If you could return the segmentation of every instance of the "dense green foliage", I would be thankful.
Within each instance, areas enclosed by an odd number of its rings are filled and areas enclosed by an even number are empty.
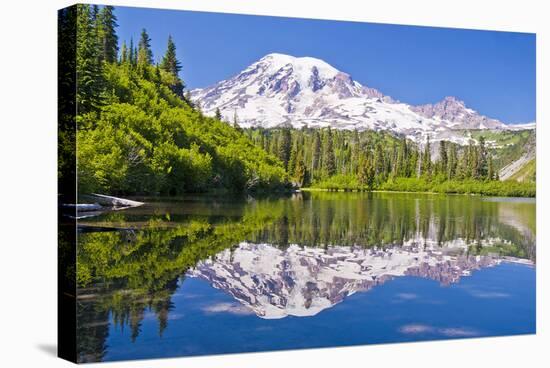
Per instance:
[[[97,19],[92,7],[85,5],[78,5],[78,18],[77,67],[79,81],[77,151],[78,157],[79,191],[84,192],[98,191],[112,193],[155,193],[174,194],[212,189],[237,190],[276,190],[286,187],[286,173],[279,160],[257,147],[242,133],[218,119],[206,117],[183,97],[182,93],[184,84],[178,76],[181,66],[175,55],[176,50],[172,38],[168,39],[168,49],[160,65],[152,65],[151,40],[146,31],[142,31],[137,50],[133,47],[133,41],[128,49],[124,44],[119,60],[110,63],[107,54],[101,57],[105,43],[97,42]],[[103,27],[114,32],[114,19],[111,28]],[[105,7],[97,14],[106,14]],[[104,37],[111,40],[114,35]]]
[[[468,146],[463,147],[447,141],[439,141],[435,148],[429,140],[421,147],[405,138],[397,138],[386,133],[367,131],[362,132],[309,129],[296,130],[286,129],[249,129],[245,132],[258,146],[278,157],[284,162],[288,173],[295,185],[328,190],[359,190],[418,191],[448,193],[460,193],[507,196],[535,196],[535,183],[524,184],[513,181],[498,182],[498,169],[493,158],[496,154],[494,149],[490,149],[482,135],[477,136],[477,144],[472,140]],[[437,158],[433,159],[434,152]]]
[[[512,180],[502,181],[483,181],[470,179],[468,180],[429,180],[425,178],[394,178],[377,185],[360,184],[359,180],[355,177],[350,175],[337,175],[312,185],[311,189],[319,189],[333,191],[361,191],[372,190],[387,191],[410,192],[423,192],[457,194],[475,194],[491,196],[503,196],[536,197],[536,187],[535,183],[525,183]]]

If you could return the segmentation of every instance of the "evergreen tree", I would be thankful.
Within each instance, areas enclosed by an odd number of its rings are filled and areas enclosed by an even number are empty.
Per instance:
[[[181,64],[176,56],[176,47],[171,36],[169,36],[168,39],[167,50],[162,60],[161,64],[161,68],[167,72],[174,76],[178,76],[178,74],[181,70]]]
[[[447,146],[446,141],[443,140],[439,142],[439,160],[438,169],[439,173],[444,174],[442,175],[447,175],[448,167],[448,161]]]
[[[173,80],[170,84],[171,89],[176,95],[181,96],[183,95],[184,85],[183,81],[179,78],[179,74],[178,74],[181,70],[181,64],[176,56],[176,47],[173,41],[171,36],[169,36],[168,41],[167,50],[162,60],[161,64],[161,68],[172,76]]]
[[[295,172],[296,162],[298,152],[297,151],[298,149],[297,144],[297,140],[296,140],[292,143],[291,148],[292,146],[289,158],[288,167],[287,171],[290,176],[290,177],[294,177]]]
[[[447,172],[446,174],[448,179],[454,179],[456,175],[458,160],[457,148],[455,144],[450,144],[448,162],[447,168]]]
[[[80,4],[77,7],[77,40],[76,57],[77,91],[76,96],[78,113],[81,114],[95,110],[101,105],[101,94],[103,87],[102,69],[99,58],[94,15],[90,5]]]
[[[235,109],[233,116],[233,126],[235,129],[240,131],[241,129],[239,124],[238,121],[237,111]]]
[[[408,169],[409,149],[408,147],[406,138],[402,138],[404,139],[401,139],[400,146],[398,154],[397,162],[396,175],[401,177],[405,177],[408,176]]]
[[[490,180],[494,180],[495,173],[494,172],[493,160],[491,156],[489,156],[488,159],[487,179]]]
[[[122,45],[120,59],[120,63],[122,64],[126,64],[129,60],[128,53],[128,49],[126,45],[126,44],[125,40]]]
[[[418,169],[417,171],[419,159],[418,158],[419,154],[417,150],[415,149],[410,151],[411,152],[409,156],[408,169],[408,177],[417,177],[418,175]]]
[[[319,170],[321,167],[321,140],[319,132],[316,130],[314,133],[313,139],[312,150],[312,163],[311,167],[312,175],[316,178],[317,178],[317,174]]]
[[[68,194],[67,200],[73,197],[70,193],[74,187],[74,180],[76,173],[76,162],[74,158],[76,150],[76,119],[75,115],[76,111],[76,92],[75,88],[76,82],[76,44],[78,10],[77,6],[72,6],[59,10],[58,15],[58,31],[57,35],[58,39],[58,71],[57,75],[58,87],[58,181],[60,195],[64,196]]]
[[[375,175],[380,177],[381,180],[385,180],[386,174],[386,163],[384,151],[384,148],[381,142],[376,144],[375,152],[374,161],[373,163],[375,171]]]
[[[476,179],[478,178],[478,171],[479,153],[477,148],[473,143],[471,140],[468,149],[468,167],[469,175],[468,177]]]
[[[288,165],[290,157],[291,145],[291,134],[290,129],[286,128],[282,130],[282,132],[281,139],[279,143],[278,150],[278,155],[277,155],[282,162],[286,170],[288,170]]]
[[[375,178],[376,176],[375,171],[374,164],[370,158],[364,154],[360,161],[359,168],[358,179],[359,183],[367,188],[367,190],[371,190],[374,188]]]
[[[138,47],[136,44],[133,48],[132,53],[135,67],[136,65],[137,67],[138,59]]]
[[[131,65],[135,65],[137,62],[133,38],[130,38],[130,41],[128,53],[128,60]]]
[[[137,62],[138,66],[151,65],[153,64],[153,56],[151,48],[151,40],[145,29],[142,30],[138,47]]]
[[[352,174],[357,174],[358,168],[358,164],[360,156],[360,143],[359,134],[356,128],[353,132],[351,143],[350,166],[350,170],[348,171]]]
[[[333,138],[331,129],[329,128],[327,132],[326,139],[323,152],[323,162],[322,160],[323,168],[323,174],[328,177],[333,176],[336,172],[336,166],[334,150],[333,145]]]
[[[268,149],[268,152],[273,155],[277,157],[278,157],[279,153],[279,136],[274,134],[270,134],[271,137]]]
[[[457,177],[461,180],[469,178],[471,176],[470,161],[471,153],[470,155],[471,144],[470,146],[464,147],[462,151],[463,151],[461,156],[460,156],[458,168]]]
[[[215,113],[215,117],[216,119],[221,121],[223,117],[222,116],[221,112],[219,108],[216,108]]]
[[[499,172],[493,165],[493,172],[494,170],[493,176],[493,180],[498,181],[500,180]]]
[[[162,82],[162,78],[159,65],[157,63],[155,66],[155,82],[158,88],[160,86]]]
[[[485,142],[485,137],[481,136],[478,143],[478,150],[476,166],[476,178],[480,178],[483,179],[487,177],[488,171],[488,155],[487,148]]]
[[[422,158],[422,174],[429,177],[431,174],[431,151],[430,138],[428,135],[424,149],[424,152]]]
[[[302,150],[301,149],[297,151],[296,158],[296,163],[294,169],[294,178],[299,187],[301,187],[308,184],[308,175],[304,159]]]
[[[114,14],[114,6],[104,6],[99,12],[97,16],[98,31],[100,50],[100,60],[111,63],[116,62],[118,53],[118,38],[115,29],[118,25],[116,16]]]

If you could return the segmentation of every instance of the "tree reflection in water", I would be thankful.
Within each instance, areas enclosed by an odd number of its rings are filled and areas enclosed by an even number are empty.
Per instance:
[[[158,321],[158,332],[160,336],[167,327],[172,304],[171,297],[186,274],[201,277],[223,289],[224,278],[216,273],[216,265],[230,266],[249,276],[259,275],[262,261],[278,261],[278,267],[289,271],[273,274],[268,281],[279,294],[271,292],[267,303],[255,304],[249,301],[266,291],[259,277],[246,287],[246,292],[260,294],[243,297],[245,291],[226,288],[228,292],[261,316],[276,318],[289,314],[289,302],[299,289],[303,301],[290,314],[311,315],[339,301],[352,292],[368,289],[392,277],[408,274],[437,279],[443,283],[454,282],[471,270],[497,263],[504,257],[512,257],[535,262],[535,206],[534,201],[490,200],[479,197],[380,193],[305,193],[282,198],[253,199],[249,198],[225,199],[214,197],[192,197],[180,199],[149,201],[147,206],[128,211],[106,214],[82,223],[77,253],[78,304],[77,308],[78,348],[80,362],[101,361],[105,355],[110,321],[121,329],[129,328],[131,340],[137,339],[146,312],[153,312]],[[245,254],[256,256],[256,264],[246,269],[242,260]],[[300,280],[293,267],[305,267],[308,279]],[[318,283],[319,277],[326,278],[328,274],[339,282]],[[384,272],[373,272],[384,259]],[[388,262],[388,256],[398,261]]]

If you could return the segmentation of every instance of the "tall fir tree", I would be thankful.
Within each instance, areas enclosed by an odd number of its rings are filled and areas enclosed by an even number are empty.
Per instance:
[[[103,85],[102,70],[98,55],[98,49],[93,8],[86,4],[79,4],[77,7],[77,37],[76,58],[77,90],[76,96],[78,113],[81,114],[96,110],[101,106]]]
[[[488,160],[487,169],[487,180],[494,180],[495,176],[495,172],[493,162],[493,160],[491,156],[489,156],[487,162]]]
[[[447,142],[443,140],[442,139],[439,143],[439,156],[438,169],[437,167],[438,172],[444,175],[446,175],[448,170],[448,159],[447,146]]]
[[[219,108],[216,108],[215,111],[215,117],[216,119],[221,121],[223,118],[221,112]]]
[[[367,190],[372,190],[376,179],[375,166],[371,158],[367,155],[363,154],[360,160],[359,165],[358,180],[361,186],[365,186]]]
[[[474,145],[474,141],[472,140],[471,139],[468,149],[468,167],[469,175],[468,177],[476,179],[478,178],[478,170],[479,152],[478,148]]]
[[[358,164],[360,156],[360,140],[358,131],[355,129],[352,136],[351,143],[350,166],[350,173],[354,175],[357,173],[358,169]]]
[[[432,163],[431,160],[431,149],[430,138],[428,135],[424,149],[424,152],[422,158],[422,174],[429,177],[431,174]]]
[[[125,64],[128,63],[129,59],[128,58],[128,49],[124,40],[121,49],[120,59],[119,60],[121,64]]]
[[[288,169],[288,164],[290,159],[291,143],[291,133],[290,129],[286,128],[282,130],[282,132],[281,139],[279,143],[278,150],[278,156],[281,161],[282,161],[284,166],[287,171]]]
[[[295,168],[296,164],[297,148],[296,141],[294,141],[291,145],[291,149],[289,159],[287,171],[290,177],[294,177]]]
[[[311,169],[312,175],[316,180],[318,177],[318,171],[320,170],[321,166],[321,159],[322,155],[321,146],[321,138],[318,130],[317,129],[314,133],[312,147],[312,162]]]
[[[401,140],[397,158],[397,166],[396,175],[400,177],[404,177],[407,176],[408,168],[408,157],[409,155],[407,142],[406,138],[402,138]]]
[[[174,76],[178,76],[178,74],[181,70],[181,65],[180,61],[176,58],[176,47],[171,35],[169,35],[167,45],[167,49],[161,63],[161,68],[167,72]]]
[[[294,170],[293,176],[295,181],[300,188],[307,184],[309,180],[306,166],[302,149],[300,149],[297,151]]]
[[[323,154],[323,174],[327,177],[333,176],[336,172],[336,161],[334,152],[333,141],[333,134],[330,128],[327,131],[324,147]]]
[[[478,153],[476,165],[477,169],[476,177],[479,178],[484,179],[487,177],[488,169],[488,153],[486,144],[484,136],[480,136],[478,143]]]
[[[449,153],[447,169],[447,179],[451,180],[455,178],[457,169],[458,161],[458,156],[456,144],[451,143],[449,149]]]
[[[116,62],[118,53],[118,39],[115,28],[118,26],[116,17],[114,13],[114,6],[104,6],[99,12],[97,16],[98,32],[99,39],[101,60],[110,63]]]
[[[135,65],[137,61],[136,56],[135,48],[133,40],[133,37],[131,37],[128,51],[128,60],[131,65]]]
[[[386,161],[384,152],[384,148],[382,144],[383,143],[378,142],[376,145],[374,155],[374,160],[373,164],[375,171],[375,175],[380,176],[382,180],[385,180],[386,166]]]
[[[237,111],[235,109],[233,116],[233,123],[232,121],[233,126],[236,130],[240,131],[242,130],[239,124],[238,119]]]
[[[142,29],[138,46],[137,62],[138,66],[151,65],[153,64],[153,54],[151,48],[151,40],[146,30],[147,29]]]
[[[168,36],[167,50],[162,60],[161,64],[161,68],[172,76],[172,80],[170,83],[170,87],[173,92],[178,96],[183,97],[183,91],[185,87],[183,81],[179,78],[179,73],[181,70],[181,65],[180,61],[176,58],[176,47],[171,36]]]

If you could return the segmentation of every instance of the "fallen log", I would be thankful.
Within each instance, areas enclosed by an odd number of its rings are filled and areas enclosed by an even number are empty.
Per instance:
[[[94,202],[106,207],[120,208],[137,207],[141,206],[145,203],[141,202],[135,201],[122,198],[94,193],[82,197],[89,197]]]
[[[103,208],[100,204],[96,203],[92,203],[94,204],[62,204],[63,207],[68,208],[77,208],[75,209],[79,212],[96,211],[104,209]]]
[[[76,217],[72,214],[64,214],[70,217],[79,219],[89,217],[97,216],[105,211],[112,210],[114,211],[127,209],[129,208],[142,206],[145,203],[126,199],[94,193],[91,194],[83,195],[79,197],[79,201],[88,202],[90,203],[65,204],[61,204],[61,208],[72,209],[76,209]]]

